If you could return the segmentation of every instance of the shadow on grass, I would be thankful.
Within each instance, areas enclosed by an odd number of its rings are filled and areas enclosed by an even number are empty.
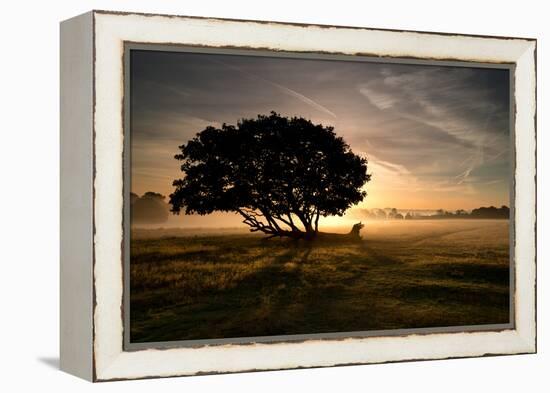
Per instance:
[[[182,239],[138,240],[132,252],[132,265],[137,271],[131,289],[131,333],[133,342],[139,342],[294,334],[472,324],[498,322],[508,317],[508,267],[498,265],[501,254],[505,256],[507,248],[486,247],[481,254],[472,254],[472,249],[459,245],[449,248],[418,245],[415,241],[368,240],[360,242],[313,242],[278,239],[265,240],[251,236],[220,236]],[[173,281],[160,281],[164,286],[150,287],[141,286],[156,275],[162,278],[174,276]],[[183,276],[178,269],[189,269],[190,274]],[[186,282],[194,285],[177,287],[177,282]]]

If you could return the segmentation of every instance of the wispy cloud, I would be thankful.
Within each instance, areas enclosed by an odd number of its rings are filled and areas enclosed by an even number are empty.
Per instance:
[[[374,107],[383,112],[417,124],[417,127],[427,127],[434,132],[444,135],[450,143],[446,150],[457,158],[454,160],[446,159],[449,170],[448,183],[464,184],[475,170],[483,166],[488,155],[494,160],[501,156],[507,145],[507,135],[500,130],[500,135],[490,129],[495,119],[499,119],[496,128],[501,127],[502,118],[506,119],[508,109],[504,106],[499,108],[488,97],[488,87],[473,85],[472,80],[476,75],[473,70],[466,68],[449,70],[438,67],[425,67],[407,73],[395,72],[390,68],[383,69],[379,78],[375,78],[365,83],[358,84],[357,89]]]
[[[501,70],[355,62],[321,61],[241,56],[182,54],[173,55],[156,52],[141,52],[136,55],[133,94],[132,143],[136,153],[133,158],[136,174],[132,184],[144,188],[159,187],[158,191],[168,195],[171,188],[170,178],[178,175],[179,168],[173,157],[175,149],[208,125],[233,124],[240,119],[275,110],[286,115],[293,114],[310,118],[314,122],[335,126],[335,130],[350,144],[354,152],[362,152],[369,160],[369,170],[374,176],[367,186],[368,195],[367,202],[398,205],[408,200],[412,206],[448,207],[467,208],[483,203],[507,203],[510,161],[508,76]]]
[[[369,84],[360,84],[358,87],[359,92],[367,98],[371,104],[381,110],[391,109],[397,102],[397,98],[393,96],[369,87]]]

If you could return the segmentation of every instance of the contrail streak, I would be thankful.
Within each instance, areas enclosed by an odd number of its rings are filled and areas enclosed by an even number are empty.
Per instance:
[[[327,114],[334,118],[338,118],[336,114],[320,104],[316,102],[310,98],[298,92],[287,87],[271,81],[249,72],[245,71],[238,67],[218,60],[211,60],[211,61],[219,63],[252,79],[258,80],[274,87],[299,100],[322,112]]]
[[[311,99],[291,89],[268,80],[258,77],[257,78],[275,87],[280,89],[290,95],[311,106],[318,110],[323,112],[337,119],[337,115],[325,107]]]

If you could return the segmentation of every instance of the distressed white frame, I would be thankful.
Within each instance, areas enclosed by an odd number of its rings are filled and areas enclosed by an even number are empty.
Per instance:
[[[536,257],[535,241],[536,219],[536,100],[536,41],[531,39],[517,39],[378,30],[357,28],[294,25],[288,24],[135,14],[93,12],[94,78],[94,158],[95,170],[94,185],[93,288],[95,296],[92,363],[94,380],[128,379],[161,376],[172,376],[227,372],[332,366],[336,365],[505,354],[532,353],[536,351]],[[242,345],[232,344],[193,348],[150,349],[127,352],[123,351],[123,319],[120,311],[123,301],[123,257],[121,248],[123,233],[123,64],[124,42],[246,48],[289,51],[473,61],[488,63],[515,63],[515,136],[516,162],[515,185],[515,329],[493,332],[440,333],[386,337],[353,338],[334,340],[310,340],[300,343],[278,343]]]

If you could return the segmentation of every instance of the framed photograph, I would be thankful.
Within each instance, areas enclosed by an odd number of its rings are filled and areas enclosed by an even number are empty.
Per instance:
[[[97,381],[513,354],[536,353],[536,40],[347,27],[92,11],[61,23],[61,369],[89,380]]]

